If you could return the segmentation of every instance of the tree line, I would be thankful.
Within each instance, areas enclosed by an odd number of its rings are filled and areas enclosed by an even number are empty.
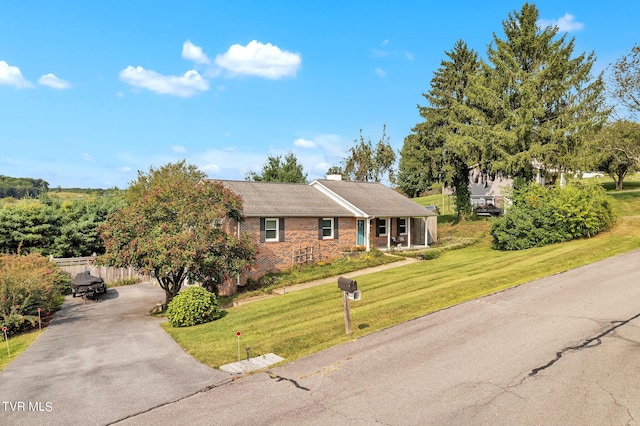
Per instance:
[[[106,221],[108,215],[124,205],[124,200],[121,196],[100,197],[94,201],[77,200],[60,202],[55,200],[43,203],[20,205],[11,205],[0,209],[0,253],[39,253],[56,257],[78,257],[104,253],[104,245],[98,233],[98,227]]]
[[[0,198],[12,197],[16,199],[29,198],[35,198],[48,191],[48,182],[42,179],[24,178],[18,178],[0,175]]]

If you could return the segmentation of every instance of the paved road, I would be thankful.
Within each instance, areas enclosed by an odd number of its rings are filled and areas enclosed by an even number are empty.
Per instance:
[[[515,425],[633,425],[640,421],[640,252],[631,253],[541,280],[432,314],[262,373],[246,377],[124,421],[125,425],[182,424],[357,425],[383,424],[392,425]]]
[[[166,403],[175,401],[228,378],[229,374],[205,366],[188,355],[159,327],[160,320],[147,314],[156,303],[164,301],[164,292],[159,288],[146,283],[132,286],[112,288],[104,295],[99,295],[97,303],[90,300],[69,297],[51,324],[30,348],[0,373],[0,425],[7,425],[93,425],[108,424]]]
[[[157,320],[131,312],[132,298],[123,287],[118,297],[96,305],[82,304],[65,306],[61,316],[26,353],[0,374],[0,400],[54,401],[51,413],[0,413],[0,424],[34,424],[35,420],[50,424],[93,424],[144,425],[167,424],[220,425],[272,424],[285,425],[367,425],[371,424],[408,425],[439,424],[508,425],[598,425],[639,424],[640,413],[640,250],[438,312],[270,370],[233,380],[190,359],[165,335],[157,331]],[[91,323],[102,316],[110,317],[113,330],[105,332],[108,339],[100,339],[90,332]],[[66,324],[83,329],[79,350],[69,352],[70,336],[64,332]],[[51,354],[41,352],[55,345],[61,346],[56,362],[46,364]],[[25,367],[31,363],[44,365],[36,372]],[[112,314],[116,307],[123,315],[120,321]],[[152,345],[155,359],[150,362],[148,346]],[[166,371],[168,359],[176,373]],[[121,341],[120,350],[110,346]]]

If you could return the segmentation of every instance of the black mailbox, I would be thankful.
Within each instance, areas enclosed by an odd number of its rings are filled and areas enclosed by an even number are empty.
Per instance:
[[[347,278],[341,277],[339,277],[338,282],[338,286],[340,289],[349,293],[354,293],[357,289],[357,282],[353,280]]]

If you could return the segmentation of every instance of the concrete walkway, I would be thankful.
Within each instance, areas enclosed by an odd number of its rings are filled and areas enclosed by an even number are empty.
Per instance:
[[[273,289],[271,294],[267,294],[240,300],[233,302],[233,306],[238,306],[257,301],[293,292],[331,283],[335,283],[336,285],[339,277],[353,278],[390,269],[402,267],[419,261],[414,258],[406,258],[406,259],[391,263],[354,271],[340,275],[293,285]]]

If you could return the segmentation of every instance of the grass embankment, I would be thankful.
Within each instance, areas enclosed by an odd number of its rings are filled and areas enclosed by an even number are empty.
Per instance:
[[[391,263],[402,260],[402,257],[392,256],[385,256],[381,251],[373,251],[371,252],[354,253],[354,257],[339,258],[331,262],[322,262],[304,265],[279,273],[266,275],[271,283],[264,285],[257,289],[251,290],[246,290],[233,295],[219,298],[222,306],[230,306],[232,302],[272,293],[274,289],[281,288],[289,286],[344,274],[350,272],[367,268]]]
[[[362,300],[351,304],[353,335],[345,336],[341,295],[335,284],[329,284],[229,309],[223,318],[208,324],[180,329],[164,324],[165,330],[194,357],[207,364],[214,367],[237,360],[237,348],[236,331],[242,331],[242,347],[250,347],[252,356],[272,352],[285,358],[289,361],[423,315],[542,277],[547,276],[640,248],[640,216],[622,217],[612,230],[592,238],[521,251],[502,252],[491,249],[487,221],[444,225],[440,233],[454,235],[465,227],[470,227],[482,238],[475,245],[459,250],[445,252],[437,259],[416,263],[400,268],[359,277],[358,286],[362,293]],[[640,211],[640,192],[617,193],[612,196],[620,200],[621,211],[636,214]]]

